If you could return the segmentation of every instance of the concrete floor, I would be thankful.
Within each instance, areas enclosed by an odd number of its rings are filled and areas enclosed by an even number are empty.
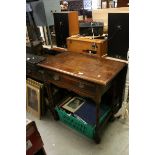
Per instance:
[[[95,144],[94,141],[84,136],[70,128],[66,126],[66,125],[59,121],[54,121],[50,115],[50,113],[48,113],[40,120],[39,120],[33,116],[31,114],[27,113],[27,118],[35,121],[41,136],[44,143],[44,147],[47,154],[48,155],[128,155],[129,153],[129,139],[128,141],[129,126],[128,119],[124,121],[124,120],[120,119],[116,120],[113,122],[108,124],[103,133],[101,136],[102,140],[100,144]]]

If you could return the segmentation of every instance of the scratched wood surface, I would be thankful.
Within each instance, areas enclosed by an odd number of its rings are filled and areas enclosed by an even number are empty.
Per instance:
[[[97,83],[97,84],[106,85],[117,75],[126,64],[125,63],[112,60],[110,60],[103,58],[97,58],[92,56],[86,55],[79,53],[75,53],[65,52],[55,56],[49,55],[48,55],[46,60],[38,65],[44,68],[51,70],[57,71],[63,73],[80,78],[84,80],[85,80]]]

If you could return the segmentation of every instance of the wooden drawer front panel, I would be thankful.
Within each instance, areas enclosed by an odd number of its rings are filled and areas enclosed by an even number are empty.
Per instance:
[[[94,92],[96,91],[96,85],[92,83],[78,79],[78,78],[71,77],[71,76],[56,72],[47,71],[45,75],[47,81],[52,83],[60,87],[66,88],[71,90],[79,94],[84,94],[88,96],[94,96]]]
[[[62,79],[62,76],[58,73],[57,72],[45,71],[45,75],[44,73],[45,78],[43,78],[47,81],[52,83],[54,82],[58,83],[56,82],[60,83]]]
[[[84,91],[82,92],[88,93],[93,95],[96,88],[95,84],[93,84],[89,82],[75,78],[73,78],[69,76],[66,76],[65,74],[64,78],[64,82],[65,80],[67,84],[71,86],[69,87],[75,88],[73,89],[78,89],[80,91]]]
[[[43,77],[44,71],[41,69],[35,66],[36,67],[27,65],[26,68],[26,75],[38,80],[43,81]]]

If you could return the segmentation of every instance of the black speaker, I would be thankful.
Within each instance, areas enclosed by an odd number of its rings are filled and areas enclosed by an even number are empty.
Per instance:
[[[109,13],[108,16],[108,56],[110,56],[116,58],[123,59],[127,60],[129,47],[129,13]]]
[[[78,15],[78,12],[76,11],[70,11],[72,12],[68,11],[70,12],[63,12],[57,13],[53,13],[54,17],[55,32],[56,36],[56,43],[58,47],[66,47],[66,41],[67,37],[72,36],[70,35],[75,35],[79,33]]]

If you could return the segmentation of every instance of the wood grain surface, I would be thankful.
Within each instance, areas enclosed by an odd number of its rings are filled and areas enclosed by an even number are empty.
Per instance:
[[[55,56],[49,55],[45,61],[37,65],[39,65],[39,66],[50,70],[55,71],[69,75],[98,84],[104,85],[106,86],[122,69],[126,64],[125,63],[112,60],[110,60],[103,58],[98,58],[88,55],[86,55],[79,53],[64,52]]]

